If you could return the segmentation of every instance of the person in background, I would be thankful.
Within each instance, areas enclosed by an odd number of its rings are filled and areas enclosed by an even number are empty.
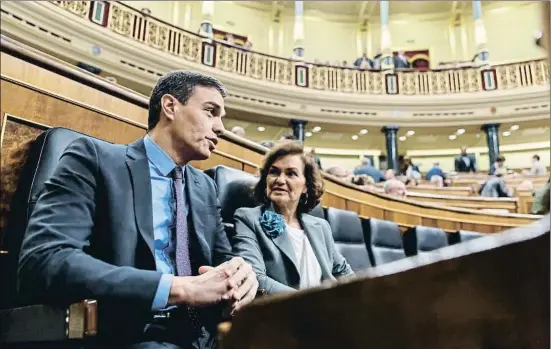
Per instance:
[[[224,38],[224,39],[227,43],[231,45],[235,45],[235,39],[233,35],[234,34],[227,33]]]
[[[324,281],[355,275],[350,266],[336,248],[330,226],[326,220],[309,215],[308,212],[317,205],[324,191],[324,183],[320,172],[310,156],[304,153],[302,144],[294,142],[280,144],[268,154],[261,170],[261,176],[254,190],[257,200],[263,205],[252,208],[239,208],[234,214],[235,235],[232,241],[234,255],[240,256],[252,266],[257,275],[259,287],[271,295],[319,286]]]
[[[274,147],[274,145],[275,145],[273,141],[265,140],[264,141],[260,141],[259,144],[265,147],[270,149]]]
[[[279,142],[284,142],[295,141],[297,140],[295,136],[292,134],[285,134],[280,137]]]
[[[400,198],[405,198],[407,195],[407,191],[406,186],[403,182],[396,179],[392,179],[387,181],[386,181],[384,185],[384,192],[389,195],[392,196]]]
[[[541,187],[535,190],[533,196],[534,196],[534,200],[531,211],[532,214],[539,214],[543,215],[550,212],[550,194],[551,190],[550,186],[551,180],[551,176],[547,183]]]
[[[395,171],[392,169],[387,169],[384,174],[385,181],[386,180],[390,180],[395,178]]]
[[[421,179],[422,176],[419,169],[417,165],[414,165],[411,159],[411,157],[406,155],[401,158],[400,165],[401,174],[404,175],[408,178],[417,180]]]
[[[484,197],[512,197],[512,192],[506,187],[505,182],[503,177],[506,173],[505,168],[497,168],[494,173],[494,174],[489,176],[488,180],[482,186],[480,190],[480,195]]]
[[[368,58],[366,53],[364,53],[361,57],[355,60],[354,65],[355,67],[363,69],[372,69],[373,67],[373,62]]]
[[[402,69],[411,67],[408,59],[405,55],[404,51],[399,51],[398,54],[393,57],[394,63],[395,68],[402,68]]]
[[[530,170],[531,171],[527,171],[523,174],[530,176],[544,176],[547,174],[547,170],[544,164],[541,163],[539,155],[534,155],[532,158],[532,166]]]
[[[444,187],[444,179],[442,176],[438,175],[432,175],[430,179],[430,183],[435,185],[437,187]]]
[[[359,175],[364,174],[369,176],[373,178],[376,184],[385,180],[384,175],[378,170],[372,166],[371,161],[369,158],[364,157],[361,162],[361,166],[357,167],[354,171],[353,174],[355,175]]]
[[[372,63],[372,69],[376,70],[380,70],[381,69],[381,65],[382,55],[381,53],[377,53],[374,57]]]
[[[310,156],[311,156],[314,162],[318,167],[321,171],[322,169],[321,161],[319,157],[319,156],[316,155],[316,151],[315,148],[312,148],[310,152]]]
[[[469,172],[476,172],[476,168],[475,159],[473,155],[469,154],[467,154],[467,147],[463,146],[462,148],[461,146],[461,154],[455,158],[455,171],[458,172],[468,173]]]
[[[436,175],[441,177],[444,181],[446,178],[446,176],[444,172],[439,166],[439,162],[434,162],[433,165],[433,167],[428,171],[426,175],[426,179],[430,181],[432,176]]]
[[[353,177],[352,173],[348,170],[340,166],[335,166],[328,168],[326,171],[327,174],[334,176],[342,180],[348,181]]]
[[[231,132],[240,137],[245,138],[245,129],[243,127],[239,126],[234,126],[231,130]]]
[[[503,155],[499,154],[496,159],[496,160],[492,165],[489,172],[489,175],[494,175],[497,169],[504,169],[506,175],[505,158]]]

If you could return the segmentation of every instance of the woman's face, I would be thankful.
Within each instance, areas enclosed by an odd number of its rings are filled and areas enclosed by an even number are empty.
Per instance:
[[[304,174],[304,164],[300,155],[287,155],[276,160],[269,169],[266,181],[266,194],[270,201],[278,208],[296,209],[300,200],[302,194],[307,192],[306,181]]]

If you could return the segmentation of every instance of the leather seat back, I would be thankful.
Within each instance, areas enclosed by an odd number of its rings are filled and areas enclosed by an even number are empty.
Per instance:
[[[462,230],[449,234],[449,238],[448,240],[450,245],[462,242],[467,241],[481,237],[486,236],[487,234],[471,231],[466,231]]]
[[[326,212],[328,221],[332,230],[333,237],[338,250],[346,259],[354,271],[361,270],[372,266],[365,243],[361,220],[355,212],[337,209],[329,207]]]
[[[407,256],[412,256],[421,253],[438,249],[443,247],[448,246],[448,238],[444,230],[439,228],[419,226],[409,229],[403,234],[404,249]]]
[[[221,207],[221,213],[223,222],[229,223],[233,223],[233,217],[236,210],[242,207],[254,207],[259,205],[254,197],[254,187],[260,178],[246,172],[221,165],[219,165],[205,171],[215,182],[218,188],[218,197]]]
[[[311,215],[319,218],[326,219],[325,215],[325,211],[320,202],[319,204],[314,207],[309,213]]]
[[[395,261],[406,257],[403,247],[401,232],[398,225],[394,222],[370,218],[365,225],[366,240],[369,244],[369,249],[371,253],[374,265],[379,265]]]
[[[61,156],[70,143],[81,137],[91,137],[84,134],[64,128],[53,128],[45,131],[34,141],[29,150],[26,162],[20,174],[18,186],[10,206],[11,210],[6,231],[8,232],[4,238],[4,247],[9,251],[2,275],[2,282],[7,288],[2,301],[2,306],[6,305],[11,306],[15,305],[16,284],[19,253],[28,222],[37,201],[44,189],[46,181],[50,178],[58,164]]]

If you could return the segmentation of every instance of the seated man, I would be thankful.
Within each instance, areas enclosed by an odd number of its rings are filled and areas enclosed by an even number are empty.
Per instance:
[[[400,198],[405,198],[407,194],[407,192],[406,185],[401,181],[396,179],[392,179],[387,181],[386,181],[384,185],[384,192],[389,195],[392,196]]]
[[[371,161],[369,158],[363,158],[361,162],[361,166],[357,167],[352,174],[356,175],[360,175],[364,174],[373,178],[376,184],[385,180],[384,175],[378,170],[372,166]]]
[[[426,175],[426,178],[429,182],[431,179],[431,177],[436,175],[441,177],[444,181],[446,178],[446,176],[444,172],[439,166],[439,162],[434,162],[433,167],[428,171]]]
[[[215,344],[214,332],[223,310],[236,311],[254,299],[258,284],[253,269],[240,258],[232,258],[231,248],[223,228],[215,185],[211,179],[187,163],[193,160],[205,160],[211,155],[224,128],[222,121],[226,91],[218,80],[194,72],[174,71],[159,79],[151,94],[147,135],[129,145],[112,144],[85,137],[75,140],[65,151],[39,199],[31,216],[21,249],[19,273],[20,296],[25,303],[45,303],[65,305],[84,299],[97,299],[99,312],[98,347],[137,348],[213,348]]]
[[[502,169],[505,170],[505,175],[507,172],[507,170],[505,166],[505,157],[502,155],[498,155],[495,162],[491,165],[489,173],[489,175],[494,175],[498,169]]]
[[[240,137],[245,138],[246,133],[244,128],[240,126],[234,126],[231,130],[232,133]]]
[[[544,176],[547,174],[547,170],[544,164],[540,162],[540,158],[537,154],[532,157],[532,165],[530,171],[525,172],[524,174],[530,176]]]
[[[511,191],[506,187],[505,182],[503,177],[506,173],[505,168],[497,168],[492,176],[489,176],[488,180],[483,184],[480,190],[480,195],[486,197],[512,197],[513,195]]]

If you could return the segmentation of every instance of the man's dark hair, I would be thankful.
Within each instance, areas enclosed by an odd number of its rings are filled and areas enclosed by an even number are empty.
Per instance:
[[[307,213],[319,203],[324,191],[324,184],[321,172],[310,156],[304,153],[303,145],[298,142],[287,142],[274,147],[266,156],[263,165],[260,171],[260,178],[254,189],[254,195],[258,202],[266,204],[270,202],[266,195],[267,179],[271,166],[279,159],[289,155],[299,155],[304,165],[304,174],[306,182],[306,195],[302,195],[297,208],[297,213]]]
[[[539,155],[535,155],[534,154],[533,159],[537,159],[535,160],[540,161],[540,156]]]
[[[496,159],[496,162],[505,162],[505,157],[503,155],[499,154]]]
[[[185,105],[194,92],[196,86],[200,86],[209,88],[213,88],[219,91],[222,97],[226,97],[227,91],[219,80],[213,77],[207,76],[197,72],[181,70],[169,72],[159,79],[151,94],[149,104],[148,129],[150,131],[156,126],[160,118],[161,106],[161,99],[163,95],[168,94],[172,95],[181,103]]]

